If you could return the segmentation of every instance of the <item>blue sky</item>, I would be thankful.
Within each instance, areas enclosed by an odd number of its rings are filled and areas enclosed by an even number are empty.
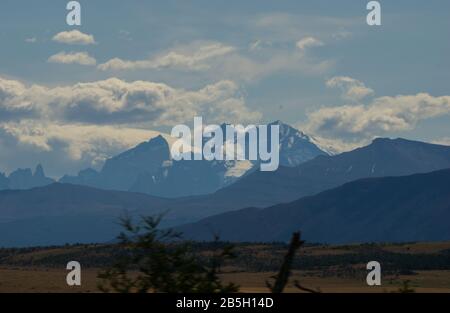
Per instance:
[[[8,172],[18,167],[33,167],[40,161],[52,177],[75,172],[88,166],[99,167],[104,159],[154,135],[154,131],[169,132],[173,125],[192,121],[194,115],[203,115],[208,122],[257,123],[281,120],[297,127],[327,143],[344,150],[367,143],[376,136],[409,138],[450,144],[450,36],[450,3],[446,1],[382,1],[382,27],[369,27],[366,23],[366,1],[96,1],[82,1],[82,25],[74,28],[66,24],[66,1],[7,1],[2,1],[0,12],[0,146],[4,152],[0,157],[0,171]],[[75,43],[67,40],[73,30],[79,30]]]

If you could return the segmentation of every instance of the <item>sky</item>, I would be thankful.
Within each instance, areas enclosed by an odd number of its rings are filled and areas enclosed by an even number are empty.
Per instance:
[[[370,26],[366,24],[367,0],[330,1],[270,0],[224,1],[118,1],[112,0],[80,1],[82,26],[69,26],[66,22],[66,1],[46,0],[37,1],[5,0],[0,5],[0,172],[9,173],[17,168],[35,167],[40,162],[49,176],[58,177],[89,167],[100,168],[105,159],[153,137],[159,132],[170,133],[171,128],[180,123],[191,124],[194,116],[202,116],[207,123],[261,124],[280,119],[341,152],[367,144],[375,137],[398,137],[450,145],[450,2],[442,0],[420,1],[380,1],[382,26]]]

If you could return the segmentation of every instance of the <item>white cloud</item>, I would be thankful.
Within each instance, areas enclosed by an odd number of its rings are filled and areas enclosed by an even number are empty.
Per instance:
[[[10,80],[4,79],[0,77],[0,122],[2,121],[15,120],[23,118],[35,116],[39,110],[38,106],[32,101],[19,97],[27,91],[27,87],[20,82],[14,80]]]
[[[156,135],[155,129],[165,126],[170,128],[181,123],[192,123],[194,116],[203,116],[206,123],[219,123],[226,121],[237,123],[255,122],[261,118],[261,114],[247,107],[237,85],[231,81],[220,81],[197,90],[187,90],[174,88],[167,85],[145,81],[126,82],[116,78],[100,81],[55,87],[50,87],[39,85],[27,85],[18,81],[0,78],[0,152],[1,171],[22,167],[35,166],[36,162],[50,165],[50,174],[56,176],[82,168],[99,165],[105,159]]]
[[[365,86],[362,82],[357,80],[350,77],[342,76],[338,76],[330,79],[326,82],[326,86],[332,88],[338,88],[342,91],[342,95],[344,99],[358,101],[374,93],[372,89]]]
[[[3,152],[0,156],[0,161],[3,170],[11,171],[20,166],[35,166],[36,162],[51,164],[51,175],[59,176],[76,169],[100,166],[106,158],[121,152],[160,134],[154,131],[128,127],[86,125],[76,124],[63,124],[48,122],[26,120],[21,122],[0,124],[0,146]],[[168,135],[163,135],[169,139]]]
[[[435,97],[425,93],[421,93],[414,95],[401,95],[393,97],[383,97],[377,98],[367,105],[348,105],[323,108],[309,114],[309,129],[316,134],[331,138],[342,138],[350,140],[359,140],[384,135],[389,132],[396,131],[407,131],[413,129],[419,121],[444,115],[450,114],[450,96]]]
[[[93,35],[83,33],[77,30],[73,30],[71,31],[67,31],[61,32],[57,34],[53,37],[53,41],[68,44],[88,45],[96,43]]]
[[[313,37],[305,37],[297,42],[296,45],[296,46],[299,50],[304,51],[308,48],[323,46],[324,44],[323,42]]]
[[[123,60],[119,58],[114,58],[98,66],[99,70],[127,70],[148,69],[171,68],[191,70],[203,70],[208,68],[208,61],[214,58],[226,55],[236,50],[235,48],[230,46],[215,42],[216,43],[208,43],[193,47],[184,47],[178,50],[168,52],[164,54],[145,60],[132,61],[128,60]]]
[[[364,83],[353,78],[344,76],[337,76],[326,81],[326,86],[332,88],[340,88],[343,98],[351,101],[351,104],[321,108],[308,114],[308,121],[304,127],[308,133],[313,134],[319,144],[335,153],[346,151],[365,145],[375,138],[385,136],[393,132],[409,131],[415,128],[420,121],[450,114],[450,96],[435,97],[426,93],[419,93],[415,95],[400,95],[392,97],[388,96],[375,98],[365,104],[360,101],[375,91],[367,87]],[[439,143],[444,143],[446,138],[442,138]]]
[[[63,51],[49,57],[48,62],[51,63],[72,64],[77,64],[91,66],[96,64],[96,59],[92,57],[86,52],[71,52],[67,53]]]
[[[7,120],[24,118],[45,119],[85,123],[108,124],[123,124],[144,123],[151,124],[155,127],[162,126],[172,126],[179,123],[192,120],[194,116],[199,115],[212,122],[227,120],[241,122],[258,120],[262,115],[258,112],[248,109],[236,83],[224,80],[197,90],[176,89],[165,84],[143,81],[126,82],[116,78],[105,80],[50,88],[38,85],[26,86],[20,82],[13,80],[0,79],[0,105],[1,119]]]
[[[70,159],[77,160],[82,158],[84,153],[93,154],[98,150],[104,150],[103,146],[108,145],[110,149],[113,147],[126,149],[136,144],[158,135],[159,132],[141,129],[121,127],[74,124],[56,124],[45,122],[22,121],[17,123],[6,123],[0,126],[3,131],[15,137],[19,144],[28,145],[32,146],[42,151],[52,151],[54,143],[61,142],[67,143],[63,146]]]

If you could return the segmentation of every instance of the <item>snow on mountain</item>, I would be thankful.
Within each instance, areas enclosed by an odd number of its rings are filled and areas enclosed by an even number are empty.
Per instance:
[[[173,161],[170,154],[170,147],[176,139],[166,134],[161,134],[153,138],[106,160],[100,172],[89,168],[81,171],[75,176],[64,175],[58,182],[115,190],[143,192],[148,194],[166,197],[176,197],[206,194],[214,192],[237,181],[248,173],[259,168],[259,160],[250,161],[246,160],[234,161],[191,161],[187,160]],[[327,155],[327,153],[315,145],[313,140],[306,134],[280,121],[276,121],[268,125],[278,125],[280,129],[280,166],[294,167],[319,155]],[[53,180],[46,178],[41,166],[38,166],[34,174],[28,169],[15,171],[9,178],[4,176],[0,177],[0,189],[14,188],[24,189],[51,184]],[[225,131],[227,125],[222,123],[221,127]]]

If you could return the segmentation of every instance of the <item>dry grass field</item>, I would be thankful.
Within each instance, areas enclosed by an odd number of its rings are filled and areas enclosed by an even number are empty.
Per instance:
[[[442,292],[450,294],[450,271],[422,271],[413,276],[384,277],[381,287],[368,287],[364,280],[348,278],[312,276],[317,273],[295,271],[290,281],[298,280],[310,288],[319,290],[326,293],[368,293],[397,292],[404,280],[411,280],[410,286],[417,292],[424,293]],[[98,269],[87,269],[82,271],[82,287],[68,287],[65,280],[67,271],[56,269],[30,268],[0,268],[0,293],[36,293],[91,293],[100,292],[97,288],[98,281],[97,277]],[[263,272],[259,273],[227,273],[222,275],[223,281],[231,281],[241,285],[241,292],[250,292],[265,293],[269,291],[265,286],[265,281],[275,274],[270,272]],[[291,283],[285,292],[301,292]]]
[[[356,293],[361,292],[398,292],[404,281],[410,281],[409,286],[416,292],[441,292],[450,293],[450,264],[447,264],[450,242],[442,243],[418,243],[362,245],[328,246],[313,245],[302,248],[297,257],[298,262],[285,292],[300,292],[292,283],[297,280],[304,286],[324,292]],[[60,247],[21,249],[0,249],[0,293],[21,292],[58,293],[99,292],[97,274],[103,266],[97,266],[97,262],[104,262],[112,257],[113,247],[98,245],[81,245]],[[273,276],[286,250],[284,245],[254,244],[236,246],[237,260],[223,267],[222,281],[233,282],[239,285],[242,292],[268,292],[265,282]],[[387,259],[382,264],[382,287],[368,287],[365,281],[366,270],[365,263],[360,262],[359,258],[370,260],[378,257]],[[67,287],[65,263],[71,260],[79,260],[82,265],[82,287]],[[200,248],[201,254],[206,255],[212,254],[210,248]],[[383,271],[383,264],[389,264],[389,270]],[[426,262],[431,262],[440,268],[434,268]],[[403,269],[403,264],[407,265],[408,272]]]

